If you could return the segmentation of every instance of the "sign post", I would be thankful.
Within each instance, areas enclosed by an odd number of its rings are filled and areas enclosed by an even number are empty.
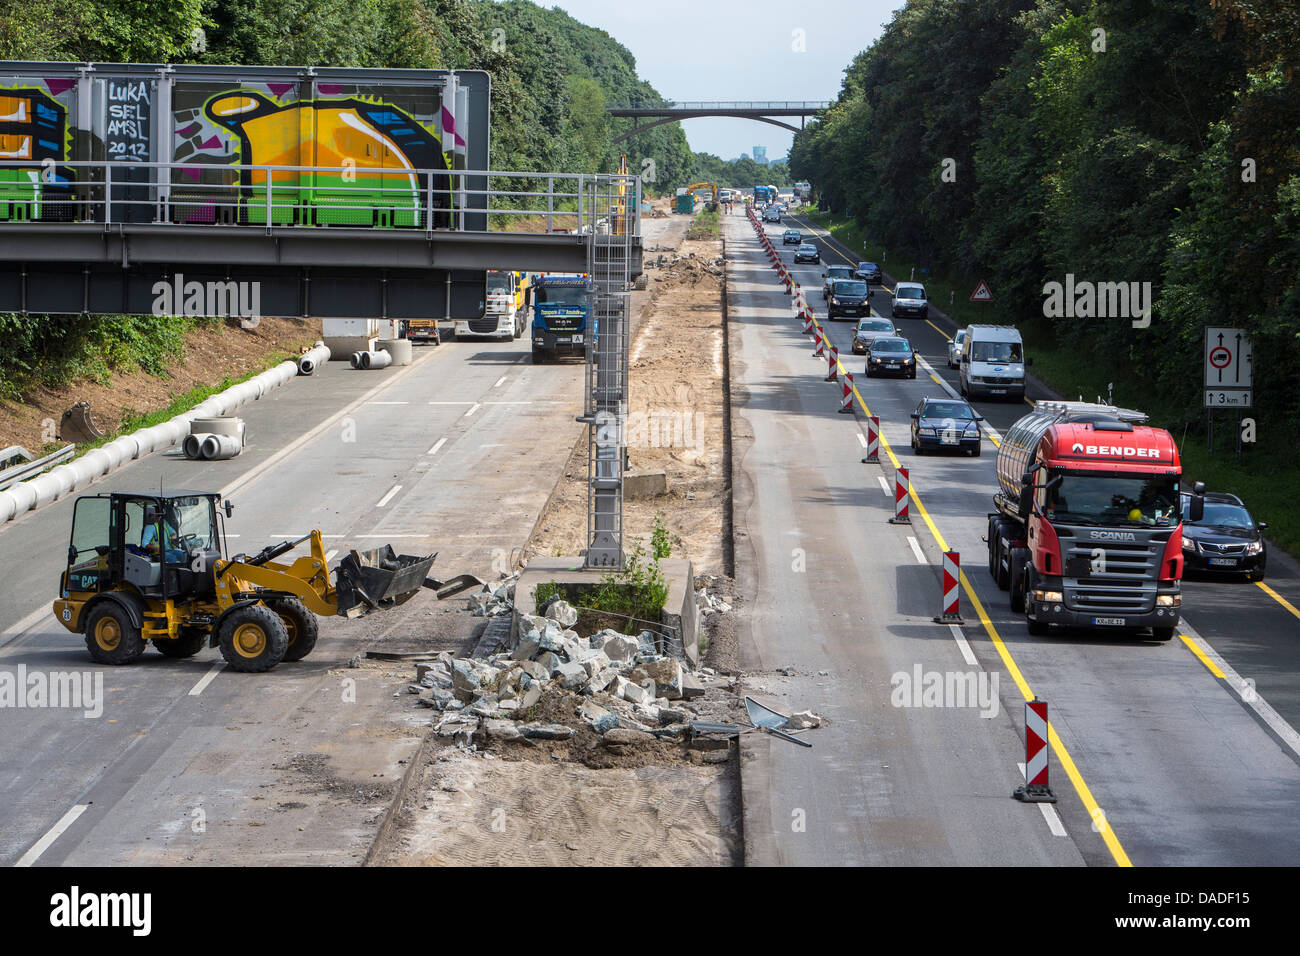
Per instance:
[[[1207,327],[1205,331],[1203,388],[1204,406],[1207,411],[1207,442],[1209,451],[1213,452],[1213,425],[1214,411],[1221,408],[1242,411],[1253,406],[1253,350],[1248,334],[1241,328]]]

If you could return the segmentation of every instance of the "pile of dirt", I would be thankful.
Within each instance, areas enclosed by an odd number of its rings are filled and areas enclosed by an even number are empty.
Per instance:
[[[321,338],[320,319],[282,318],[262,318],[256,329],[244,330],[236,320],[224,325],[196,329],[187,336],[182,357],[168,365],[165,377],[155,377],[144,372],[116,373],[106,385],[87,379],[56,387],[38,386],[23,396],[22,402],[0,401],[0,447],[16,443],[34,452],[53,440],[53,429],[65,410],[81,400],[87,402],[96,421],[113,432],[125,418],[166,408],[173,400],[197,387],[217,385],[227,378],[235,379],[263,370],[272,359],[295,356]]]

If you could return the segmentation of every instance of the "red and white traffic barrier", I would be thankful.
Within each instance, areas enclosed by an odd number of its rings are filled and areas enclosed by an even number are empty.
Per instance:
[[[867,416],[867,455],[862,459],[862,463],[879,463],[879,420],[877,416]]]
[[[803,332],[807,334],[811,333],[813,329],[813,320],[811,312],[805,310],[802,317],[804,324]]]
[[[941,608],[940,614],[934,618],[935,622],[947,624],[963,624],[959,608],[960,557],[958,552],[945,551],[943,555],[942,577]]]
[[[841,406],[837,411],[842,414],[853,414],[852,399],[853,383],[851,374],[846,371],[843,380],[842,385],[843,391],[842,395]]]
[[[910,485],[908,473],[908,469],[903,467],[897,467],[895,477],[895,516],[889,519],[889,523],[911,525],[908,506],[908,497],[910,490]]]
[[[828,373],[824,381],[831,382],[836,381],[837,377],[839,361],[837,348],[832,343],[830,350],[827,354],[828,362]]]
[[[1048,745],[1049,731],[1047,702],[1036,699],[1026,702],[1025,718],[1026,722],[1026,743],[1025,784],[1017,788],[1012,796],[1024,802],[1044,802],[1053,803],[1058,802],[1048,783]]]
[[[814,331],[815,337],[816,348],[813,354],[814,357],[821,357],[824,353],[824,348],[825,340],[819,327],[815,327]]]

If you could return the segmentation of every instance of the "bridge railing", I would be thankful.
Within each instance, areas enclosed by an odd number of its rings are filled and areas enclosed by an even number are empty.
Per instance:
[[[620,104],[607,106],[607,110],[650,110],[669,109],[692,110],[718,110],[727,109],[756,111],[761,110],[800,110],[819,111],[832,105],[830,101],[673,101],[660,104]]]
[[[580,174],[501,170],[388,168],[147,162],[72,161],[43,166],[20,160],[0,160],[0,223],[42,223],[159,224],[190,227],[261,226],[267,229],[316,229],[345,226],[394,230],[487,232],[612,233],[640,236],[640,177],[628,174]],[[599,182],[598,195],[615,197],[603,208],[590,208],[587,185]]]

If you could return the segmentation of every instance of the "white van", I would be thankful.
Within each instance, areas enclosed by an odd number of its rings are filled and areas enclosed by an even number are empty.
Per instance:
[[[961,354],[959,373],[961,394],[967,398],[986,397],[1003,397],[1019,401],[1025,396],[1025,368],[1033,362],[1025,359],[1023,343],[1019,331],[1012,326],[972,325],[967,328]]]

